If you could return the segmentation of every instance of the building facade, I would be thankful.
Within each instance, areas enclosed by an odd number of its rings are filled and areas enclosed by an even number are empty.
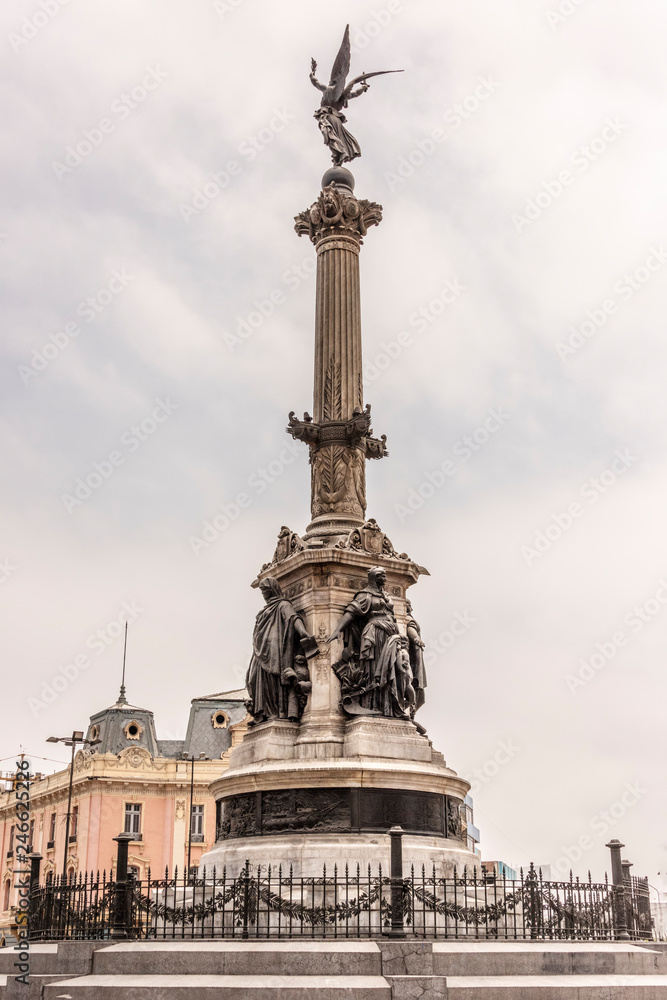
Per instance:
[[[28,847],[42,856],[42,876],[67,874],[70,878],[87,871],[109,871],[114,864],[117,846],[112,839],[122,832],[130,833],[129,863],[137,878],[145,877],[149,868],[154,876],[188,866],[196,866],[202,854],[215,843],[215,802],[207,786],[227,769],[231,749],[241,741],[248,725],[243,690],[220,693],[192,700],[185,740],[158,740],[152,711],[128,704],[123,689],[117,703],[91,716],[86,739],[100,741],[96,746],[78,750],[74,759],[68,849],[64,850],[71,767],[49,776],[36,776],[30,788]],[[11,926],[17,893],[13,871],[17,832],[16,802],[10,781],[0,795],[0,857],[2,861],[0,889],[0,926]]]

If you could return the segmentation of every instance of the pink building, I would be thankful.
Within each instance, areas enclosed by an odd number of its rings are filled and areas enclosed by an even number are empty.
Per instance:
[[[154,876],[177,867],[182,872],[190,854],[190,866],[197,866],[200,856],[215,843],[215,801],[207,786],[227,769],[230,749],[241,741],[248,725],[243,689],[192,699],[185,740],[158,740],[152,711],[127,704],[123,688],[116,704],[91,716],[86,738],[100,741],[99,745],[75,753],[66,871],[68,875],[111,868],[117,852],[113,838],[123,831],[134,835],[129,845],[129,863],[140,879],[150,868]],[[30,786],[29,818],[31,849],[42,855],[42,875],[63,873],[70,767],[50,776],[37,778]],[[0,846],[2,862],[0,889],[0,927],[11,927],[16,899],[13,871],[17,835],[14,794],[9,782],[0,794]]]

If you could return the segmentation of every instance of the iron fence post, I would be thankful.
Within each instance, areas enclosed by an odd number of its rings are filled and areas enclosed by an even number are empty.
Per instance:
[[[111,933],[111,938],[124,939],[131,937],[130,903],[129,891],[130,887],[128,881],[128,852],[129,842],[132,838],[132,834],[122,832],[113,840],[117,843],[116,877],[113,888],[113,923]]]
[[[630,936],[628,932],[626,918],[626,896],[624,887],[623,872],[621,857],[621,851],[624,846],[618,839],[613,839],[605,845],[610,850],[611,856],[613,891],[615,905],[614,910],[614,920],[616,939],[621,940],[629,940]]]
[[[40,868],[42,855],[37,852],[34,852],[28,855],[30,862],[29,910],[28,911],[28,933],[30,937],[36,929],[35,927],[39,895]]]
[[[250,864],[249,860],[246,860],[242,876],[244,881],[243,888],[243,925],[242,938],[247,939],[249,935],[248,933],[249,913],[249,896]]]
[[[391,927],[386,935],[395,938],[405,938],[406,934],[404,926],[403,903],[404,888],[403,879],[403,857],[402,844],[403,830],[401,826],[394,826],[389,830],[390,842],[390,869],[391,891]]]
[[[537,875],[534,865],[531,861],[529,868],[527,883],[529,888],[530,902],[530,935],[531,939],[537,939],[539,927],[538,904]]]

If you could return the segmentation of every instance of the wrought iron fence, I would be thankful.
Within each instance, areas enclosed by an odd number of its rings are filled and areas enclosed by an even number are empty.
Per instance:
[[[296,877],[291,870],[262,866],[252,871],[248,865],[237,877],[229,878],[226,872],[203,871],[200,876],[165,872],[162,878],[115,880],[112,873],[53,880],[32,887],[29,934],[33,940],[125,938],[146,939],[239,938],[367,938],[381,935],[452,939],[610,940],[617,936],[619,898],[628,910],[624,917],[632,938],[650,937],[650,907],[647,924],[642,879],[633,880],[632,892],[619,897],[616,886],[589,880],[545,881],[533,866],[518,879],[466,870],[444,879],[434,872],[411,870],[409,877],[388,876],[380,869],[323,869],[320,877]]]
[[[651,938],[653,921],[651,912],[649,883],[647,877],[642,877],[631,876],[624,884],[626,901],[628,930],[631,938],[640,939]]]

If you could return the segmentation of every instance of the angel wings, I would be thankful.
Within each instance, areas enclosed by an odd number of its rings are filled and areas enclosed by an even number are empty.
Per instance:
[[[361,74],[348,83],[346,82],[350,69],[350,57],[351,53],[349,28],[347,24],[341,46],[332,67],[329,84],[325,85],[319,82],[316,77],[317,62],[311,58],[311,67],[310,80],[315,87],[322,92],[321,106],[315,114],[326,145],[330,148],[334,164],[339,165],[361,154],[361,150],[357,140],[342,126],[346,119],[341,110],[347,107],[350,100],[366,92],[369,88],[368,80],[375,76],[402,71],[379,71]]]

